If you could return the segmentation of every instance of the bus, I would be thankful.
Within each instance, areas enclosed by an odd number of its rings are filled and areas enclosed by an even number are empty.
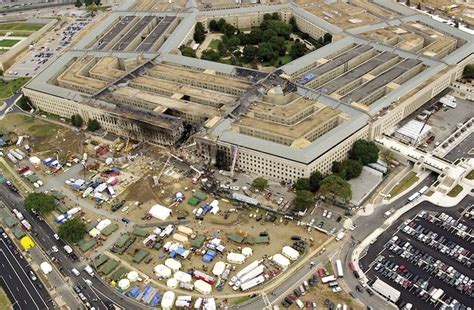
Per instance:
[[[342,277],[344,276],[343,271],[342,264],[341,260],[336,260],[336,273],[338,277]]]
[[[421,195],[419,194],[421,193],[417,192],[415,193],[408,198],[408,201],[411,202],[413,201]]]
[[[419,195],[422,195],[427,191],[429,187],[428,186],[424,186],[417,192],[421,194]]]

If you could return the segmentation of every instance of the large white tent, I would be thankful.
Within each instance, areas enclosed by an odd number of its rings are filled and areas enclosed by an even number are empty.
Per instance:
[[[152,216],[156,218],[164,221],[168,219],[172,212],[172,210],[168,208],[158,204],[152,206],[149,211],[148,213]]]

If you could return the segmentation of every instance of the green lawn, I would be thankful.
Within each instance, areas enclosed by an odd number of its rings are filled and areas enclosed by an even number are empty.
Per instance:
[[[11,96],[26,83],[29,79],[30,78],[18,78],[18,79],[7,81],[0,80],[0,99],[4,99],[9,97]]]
[[[463,187],[459,184],[455,186],[447,195],[450,197],[456,197],[463,189]]]
[[[392,189],[389,194],[391,198],[395,197],[396,196],[411,186],[418,181],[419,178],[417,177],[415,172],[411,171],[395,186]]]
[[[40,24],[22,23],[0,23],[0,31],[29,31],[33,32],[38,30],[42,28],[44,25]]]
[[[11,47],[13,46],[19,42],[20,42],[20,40],[6,39],[2,40],[0,40],[0,47]]]
[[[471,170],[466,176],[466,178],[470,180],[474,180],[474,170]]]
[[[219,39],[214,39],[209,43],[208,48],[210,48],[216,50],[217,50],[217,48],[220,41],[221,43],[221,40]]]
[[[1,289],[0,287],[0,308],[3,309],[11,309],[12,307],[12,305],[5,292],[2,287]]]

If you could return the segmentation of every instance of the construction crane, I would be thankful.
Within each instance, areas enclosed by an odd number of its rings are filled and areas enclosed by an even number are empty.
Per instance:
[[[160,184],[159,183],[159,181],[167,166],[170,165],[170,160],[172,155],[170,154],[167,159],[160,172],[156,179],[156,183]]]
[[[126,144],[123,150],[124,150],[125,153],[128,153],[131,149],[130,143],[130,139],[128,136]]]

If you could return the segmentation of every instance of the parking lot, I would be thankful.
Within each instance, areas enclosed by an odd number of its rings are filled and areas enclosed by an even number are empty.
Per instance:
[[[423,202],[403,216],[370,246],[370,250],[361,261],[361,267],[372,282],[378,278],[400,291],[398,304],[401,308],[406,303],[410,303],[417,309],[435,308],[444,309],[451,307],[458,309],[466,309],[472,302],[474,295],[472,272],[474,258],[472,251],[473,230],[474,226],[472,215],[474,211],[473,198],[468,196],[455,208],[442,210],[431,203]]]
[[[78,19],[66,25],[63,29],[50,33],[48,39],[42,44],[38,44],[39,46],[34,48],[21,60],[13,65],[6,73],[8,75],[12,75],[20,77],[30,77],[34,76],[45,68],[49,64],[57,58],[60,54],[72,41],[77,33],[90,23],[91,19]]]

